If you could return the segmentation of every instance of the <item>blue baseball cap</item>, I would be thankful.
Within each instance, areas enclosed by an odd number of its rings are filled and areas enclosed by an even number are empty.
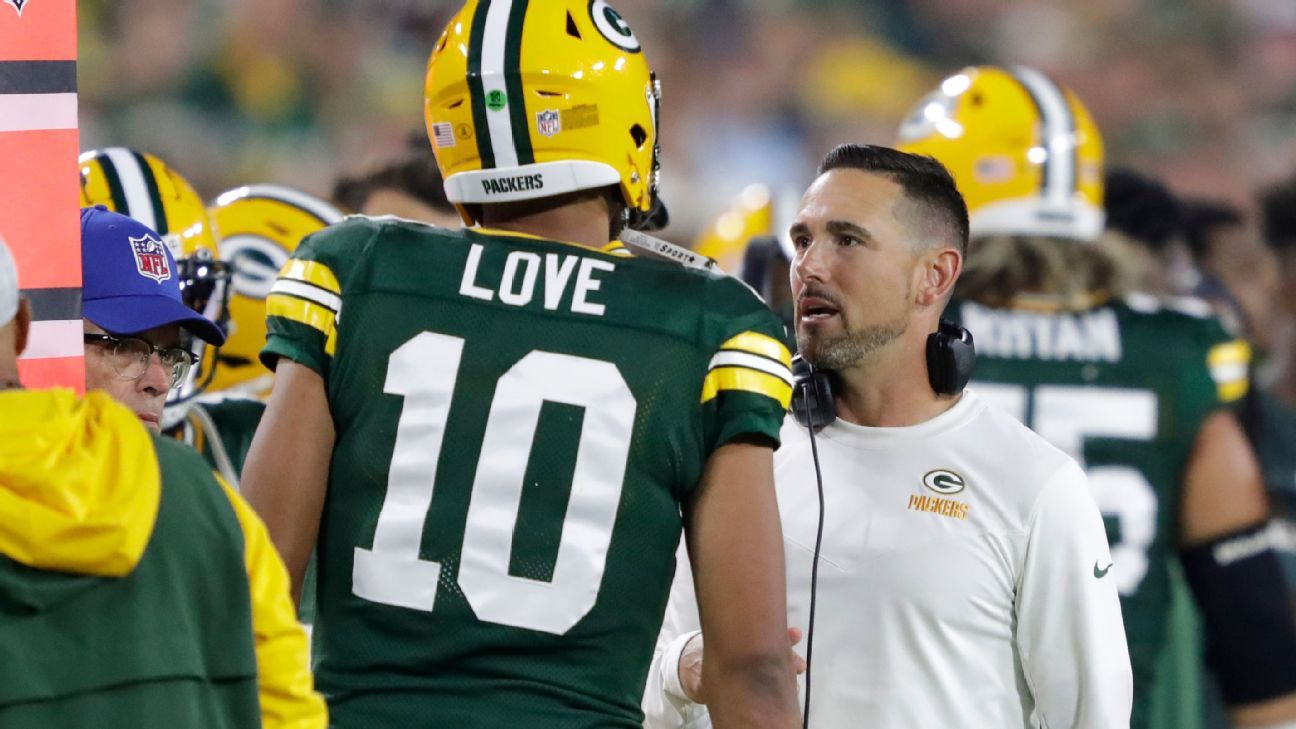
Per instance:
[[[173,255],[160,235],[140,222],[98,205],[81,210],[82,235],[83,316],[107,331],[118,334],[133,334],[169,324],[178,324],[214,347],[223,344],[226,336],[217,325],[183,303],[180,291],[180,283]]]

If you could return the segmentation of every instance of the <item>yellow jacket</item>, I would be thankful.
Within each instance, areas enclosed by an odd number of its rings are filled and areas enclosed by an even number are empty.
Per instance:
[[[105,577],[127,576],[139,562],[151,537],[163,487],[152,438],[135,416],[99,391],[78,399],[70,390],[0,392],[0,553],[35,569]],[[238,520],[244,539],[244,562],[249,583],[262,724],[265,729],[322,729],[328,725],[324,700],[313,689],[306,634],[298,622],[289,592],[287,571],[271,543],[264,524],[242,498],[217,476]]]

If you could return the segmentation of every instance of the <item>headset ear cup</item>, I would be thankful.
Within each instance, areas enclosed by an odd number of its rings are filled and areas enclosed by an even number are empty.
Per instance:
[[[975,363],[975,349],[972,334],[962,327],[950,321],[942,319],[939,324],[938,331],[929,335],[926,348],[926,356],[930,385],[938,395],[954,395],[962,392],[971,376]]]
[[[833,399],[831,377],[830,373],[817,369],[798,355],[793,358],[792,369],[794,381],[793,397],[791,405],[794,418],[805,428],[821,428],[836,420],[835,404]]]
[[[958,335],[952,342],[952,352],[954,364],[954,377],[953,384],[957,392],[961,392],[966,386],[972,375],[976,360],[974,339],[971,332],[947,320],[946,324],[957,329]]]

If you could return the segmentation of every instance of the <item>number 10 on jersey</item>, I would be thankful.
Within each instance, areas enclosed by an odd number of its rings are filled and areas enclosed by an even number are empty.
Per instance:
[[[491,405],[470,498],[461,549],[458,584],[478,620],[563,635],[594,607],[602,580],[623,485],[637,403],[616,366],[611,362],[534,350],[523,357],[499,379]],[[355,547],[352,586],[354,595],[375,602],[428,612],[434,609],[442,564],[419,558],[419,548],[437,484],[435,480],[464,346],[464,339],[425,331],[401,345],[390,357],[384,392],[404,396],[387,486],[371,549]],[[570,494],[551,582],[509,575],[513,533],[518,520],[527,465],[544,401],[574,405],[585,409]]]

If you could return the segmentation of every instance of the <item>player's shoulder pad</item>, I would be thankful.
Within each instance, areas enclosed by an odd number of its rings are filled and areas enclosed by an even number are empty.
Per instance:
[[[708,302],[715,311],[730,311],[736,314],[745,314],[761,311],[774,315],[757,291],[742,279],[717,269],[708,271],[693,269],[689,270],[706,279],[707,296]]]
[[[1168,344],[1161,349],[1165,356],[1185,364],[1190,372],[1207,371],[1214,382],[1221,402],[1230,402],[1241,398],[1249,388],[1249,368],[1253,357],[1249,342],[1232,334],[1204,300],[1188,297],[1179,297],[1169,300],[1142,295],[1134,298],[1126,297],[1125,302],[1136,313],[1143,315],[1140,323],[1146,337]],[[1205,305],[1208,309],[1204,313],[1200,305]],[[1164,305],[1168,300],[1176,306]]]
[[[1133,312],[1146,318],[1166,334],[1175,334],[1182,341],[1196,341],[1209,344],[1233,339],[1209,302],[1198,297],[1186,296],[1158,296],[1146,293],[1136,292],[1127,295],[1120,301]]]
[[[1183,318],[1194,320],[1208,320],[1217,318],[1214,307],[1206,300],[1196,296],[1162,296],[1144,292],[1129,292],[1121,300],[1127,307],[1136,312],[1147,315],[1161,315],[1170,319]]]
[[[373,219],[363,216],[348,216],[341,221],[306,236],[292,254],[293,259],[333,262],[332,260],[346,260],[349,256],[353,256],[356,250],[375,238],[381,229],[381,224]]]

